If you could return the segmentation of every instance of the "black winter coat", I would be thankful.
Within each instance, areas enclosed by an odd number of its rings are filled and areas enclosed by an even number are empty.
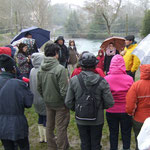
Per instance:
[[[110,63],[111,63],[111,59],[112,59],[114,55],[113,56],[109,56],[106,54],[105,53],[104,64],[104,71],[106,71],[106,75],[109,71]],[[116,54],[119,54],[118,50],[116,50]]]
[[[57,45],[58,43],[59,48],[60,46],[59,59],[59,63],[64,66],[64,64],[66,64],[65,67],[67,67],[67,65],[69,57],[69,53],[68,49],[64,43],[65,43],[65,41],[63,37],[64,36],[59,36],[55,42]],[[58,42],[60,40],[64,41],[63,42],[63,45],[59,45]]]
[[[12,74],[8,73],[5,72],[5,73],[0,74],[0,139],[3,139],[15,141],[21,139],[23,139],[28,136],[28,124],[26,118],[24,114],[24,108],[28,108],[32,106],[33,100],[33,95],[30,91],[26,83],[20,80],[14,78]]]

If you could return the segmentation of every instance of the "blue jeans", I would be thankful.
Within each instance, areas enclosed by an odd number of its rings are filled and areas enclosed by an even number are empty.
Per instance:
[[[85,125],[77,125],[78,127],[79,132],[81,141],[81,150],[101,150],[102,146],[100,145],[102,134],[102,132],[103,124],[99,125],[90,125],[92,126],[88,125],[87,126]]]
[[[46,126],[46,116],[42,115],[39,115],[38,113],[39,118],[38,119],[38,124],[42,124],[45,128]]]
[[[132,119],[128,114],[124,113],[110,113],[106,112],[106,116],[109,128],[110,134],[110,150],[117,150],[118,148],[118,141],[119,129],[119,125],[121,128],[121,133],[123,145],[123,149],[130,149],[131,132],[132,126]]]

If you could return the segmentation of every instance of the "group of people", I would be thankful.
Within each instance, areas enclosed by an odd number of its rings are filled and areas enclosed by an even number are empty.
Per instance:
[[[149,117],[150,104],[149,100],[150,90],[149,84],[150,80],[150,65],[140,65],[141,76],[140,80],[134,83],[135,73],[140,64],[139,58],[132,54],[132,52],[137,45],[132,34],[124,38],[125,40],[126,48],[121,52],[115,48],[115,43],[111,43],[110,42],[104,53],[104,50],[99,50],[97,58],[92,52],[85,51],[79,55],[74,41],[70,39],[68,49],[65,45],[65,42],[62,36],[58,37],[54,43],[47,43],[44,48],[44,53],[38,53],[34,46],[32,53],[29,49],[29,46],[22,41],[17,44],[19,51],[15,58],[17,61],[10,56],[5,54],[0,55],[0,125],[0,138],[5,149],[6,150],[16,150],[18,146],[22,150],[29,150],[28,129],[27,121],[24,112],[24,108],[30,108],[34,104],[35,110],[38,115],[38,128],[41,143],[46,142],[49,150],[65,150],[69,149],[69,141],[67,135],[67,130],[70,119],[70,110],[75,111],[75,117],[81,141],[81,150],[98,150],[102,149],[101,141],[102,137],[102,131],[104,123],[104,109],[106,109],[106,117],[110,133],[110,150],[118,150],[118,143],[119,127],[121,127],[121,133],[123,145],[123,150],[130,150],[131,134],[132,125],[135,133],[136,150],[138,150],[138,146],[137,137],[145,120]],[[23,77],[29,77],[30,81],[28,84],[20,80]],[[16,74],[20,71],[21,78]],[[65,72],[68,67],[69,73]]]

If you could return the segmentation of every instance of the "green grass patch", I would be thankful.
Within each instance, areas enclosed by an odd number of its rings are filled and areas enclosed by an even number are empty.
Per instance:
[[[25,114],[27,118],[30,129],[29,127],[29,137],[31,150],[47,150],[47,144],[39,143],[39,138],[38,129],[37,124],[38,126],[38,116],[35,112],[33,107],[29,109],[26,109]],[[69,150],[80,150],[80,142],[79,133],[76,124],[74,112],[70,112],[70,121],[68,129],[68,135],[70,146]],[[107,122],[105,116],[105,121],[103,129],[102,141],[101,143],[103,147],[103,150],[108,150],[109,148],[109,130]],[[135,148],[135,143],[133,131],[132,130],[131,150]],[[122,148],[121,134],[120,136],[119,134],[119,150]],[[0,142],[0,150],[2,149],[2,146]]]

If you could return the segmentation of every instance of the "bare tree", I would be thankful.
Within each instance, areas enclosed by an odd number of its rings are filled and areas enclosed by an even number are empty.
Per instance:
[[[37,26],[42,28],[48,26],[47,22],[48,24],[49,20],[48,22],[49,19],[50,21],[51,15],[49,12],[50,4],[50,0],[26,0],[27,5],[30,9],[31,10],[32,10],[31,18],[33,21]]]
[[[150,7],[150,0],[139,0],[139,3],[141,7],[143,7],[144,12],[145,11],[149,9]]]
[[[106,24],[108,36],[109,34],[111,37],[111,27],[114,22],[116,19],[118,15],[120,8],[121,8],[122,0],[116,0],[118,1],[114,0],[116,1],[112,0],[95,0],[92,2],[90,2],[90,0],[86,2],[86,9],[93,13],[97,12],[100,16],[101,14],[103,18],[104,19]]]

